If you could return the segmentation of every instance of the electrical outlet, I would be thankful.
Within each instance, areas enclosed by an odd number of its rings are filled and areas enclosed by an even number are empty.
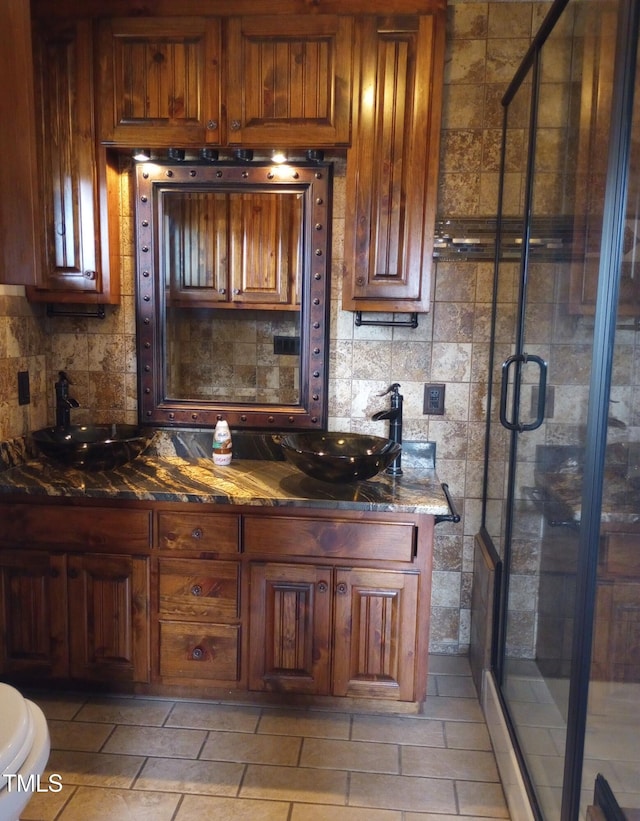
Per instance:
[[[426,384],[424,388],[424,397],[423,414],[438,415],[444,414],[445,406],[445,384]]]
[[[18,391],[18,401],[19,405],[25,405],[30,404],[30,394],[29,371],[20,371],[17,373]]]

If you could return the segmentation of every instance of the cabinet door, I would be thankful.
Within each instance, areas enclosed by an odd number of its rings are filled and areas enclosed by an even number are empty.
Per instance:
[[[0,671],[8,676],[43,677],[66,677],[68,669],[66,593],[66,573],[64,556],[20,550],[0,551]]]
[[[28,292],[29,298],[36,301],[117,303],[119,299],[118,174],[116,157],[108,156],[104,148],[96,149],[93,110],[93,41],[90,21],[82,20],[62,26],[54,26],[41,22],[36,31],[34,41],[37,107],[39,122],[38,145],[43,233],[42,284]]]
[[[392,699],[410,701],[414,699],[417,631],[417,604],[419,576],[415,573],[362,569],[336,570],[335,591],[335,621],[333,695]]]
[[[249,689],[257,690],[311,694],[327,694],[329,690],[329,650],[331,619],[331,568],[273,563],[263,564],[254,563],[251,567],[250,625],[249,650]]]
[[[5,81],[4,93],[0,97],[0,221],[0,284],[34,285],[39,279],[38,255],[37,174],[35,144],[35,133],[30,8],[29,0],[0,0],[0,75]]]
[[[432,285],[432,259],[435,218],[444,60],[444,19],[439,13],[417,17],[382,19],[366,17],[357,22],[355,83],[358,102],[354,112],[353,126],[354,140],[347,157],[345,244],[345,276],[342,307],[347,310],[406,312],[429,310]]]
[[[350,138],[350,120],[352,60],[351,45],[353,21],[350,17],[331,15],[259,15],[229,19],[226,51],[228,84],[227,91],[228,143],[270,147],[303,146],[311,148],[347,144]]]
[[[87,680],[140,681],[149,681],[149,649],[148,604],[149,594],[148,561],[145,557],[113,555],[88,554],[68,556],[69,621],[70,625],[70,671],[72,677]]]
[[[201,145],[205,143],[218,144],[221,138],[220,101],[220,22],[214,18],[175,17],[171,18],[115,18],[101,23],[99,46],[99,138],[103,143],[127,146],[148,147]]]

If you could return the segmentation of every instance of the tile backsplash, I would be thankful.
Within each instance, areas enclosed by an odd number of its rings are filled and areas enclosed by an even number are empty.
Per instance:
[[[420,316],[417,329],[355,326],[353,314],[340,309],[341,298],[345,201],[345,157],[326,157],[335,161],[329,385],[329,428],[386,434],[385,422],[372,422],[372,413],[387,406],[388,398],[379,396],[392,382],[399,382],[404,399],[404,437],[406,441],[436,441],[438,476],[448,483],[464,520],[458,525],[440,523],[436,532],[432,605],[431,651],[443,653],[466,653],[469,644],[474,542],[480,519],[493,266],[490,261],[437,262],[432,312]],[[0,288],[0,438],[7,439],[53,422],[53,386],[59,369],[67,371],[72,381],[72,393],[82,406],[73,412],[75,421],[137,421],[134,286],[134,252],[130,166],[127,160],[122,166],[120,206],[122,279],[122,304],[106,308],[106,319],[47,317],[43,306],[28,304],[20,289]],[[502,112],[499,100],[551,3],[518,2],[450,2],[439,189],[439,215],[461,218],[496,214]],[[446,384],[446,414],[436,417],[422,415],[424,386],[427,381]],[[30,371],[31,404],[18,406],[17,371]]]

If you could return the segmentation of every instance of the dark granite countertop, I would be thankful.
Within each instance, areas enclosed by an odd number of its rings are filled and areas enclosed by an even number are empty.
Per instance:
[[[409,448],[403,476],[393,477],[383,473],[369,480],[345,485],[329,484],[309,478],[287,462],[275,456],[240,446],[241,458],[235,458],[236,440],[234,436],[234,460],[229,467],[216,467],[205,453],[210,447],[211,435],[158,432],[145,452],[131,462],[115,470],[91,472],[59,467],[32,451],[28,442],[13,440],[0,446],[0,493],[56,497],[81,497],[94,499],[131,500],[267,506],[293,506],[326,509],[367,510],[383,512],[410,512],[447,516],[450,511],[431,457],[422,454],[420,447]]]

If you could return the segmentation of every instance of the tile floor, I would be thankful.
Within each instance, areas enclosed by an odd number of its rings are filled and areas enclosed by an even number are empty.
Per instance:
[[[465,657],[431,656],[428,696],[423,715],[415,716],[291,709],[145,697],[98,697],[28,693],[44,710],[50,726],[53,749],[39,788],[22,815],[22,821],[240,821],[443,821],[454,816],[472,821],[509,818],[489,738]]]

